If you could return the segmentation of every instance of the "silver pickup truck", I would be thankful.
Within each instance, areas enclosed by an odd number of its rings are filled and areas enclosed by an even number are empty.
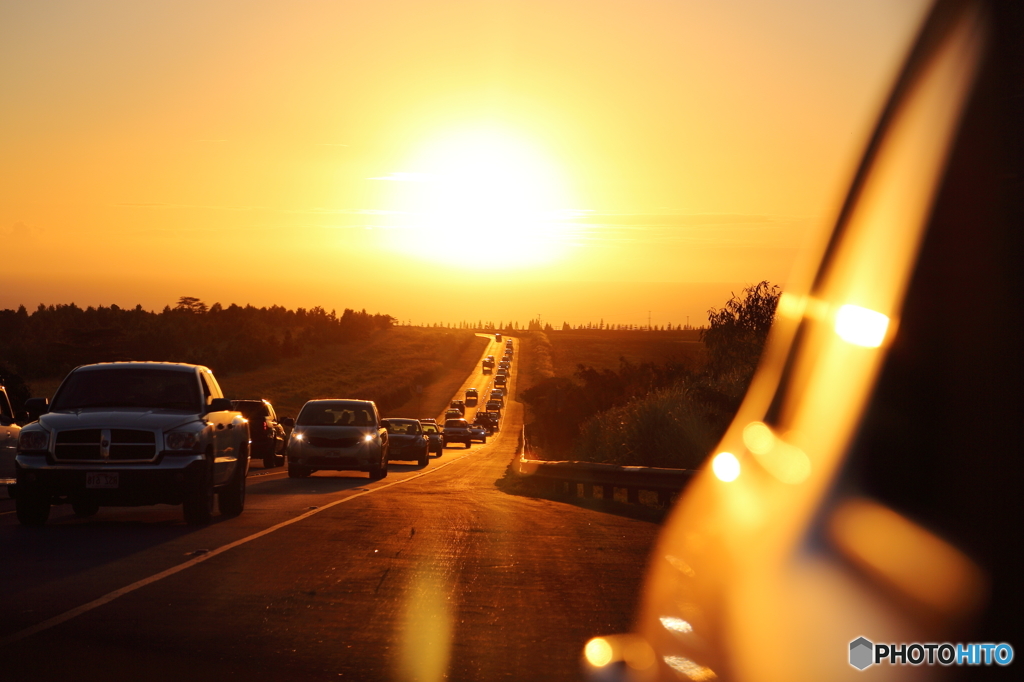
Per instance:
[[[156,504],[182,504],[186,522],[195,525],[210,522],[216,494],[222,516],[240,515],[244,508],[250,444],[247,422],[224,396],[210,369],[197,365],[149,362],[118,362],[79,366],[64,379],[50,403],[41,398],[26,400],[26,409],[38,419],[21,429],[15,463],[17,516],[22,525],[39,526],[48,520],[51,505],[70,502],[77,516],[92,516],[102,506],[132,506]]]

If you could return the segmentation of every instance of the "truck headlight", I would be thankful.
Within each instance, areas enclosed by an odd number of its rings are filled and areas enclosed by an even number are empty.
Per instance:
[[[19,436],[18,449],[22,451],[35,451],[47,449],[49,437],[47,432],[42,431],[22,431]]]
[[[367,442],[372,442],[375,438],[376,437],[372,434],[366,434],[364,437],[364,441]]]
[[[193,432],[171,432],[166,434],[165,439],[166,448],[170,450],[192,450],[198,443],[199,439],[197,434]]]

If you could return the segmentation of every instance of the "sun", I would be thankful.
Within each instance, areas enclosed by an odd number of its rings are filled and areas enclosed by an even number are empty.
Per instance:
[[[529,141],[506,130],[488,128],[454,132],[433,138],[411,157],[407,170],[376,179],[392,181],[394,188],[389,197],[389,211],[398,218],[390,236],[394,247],[425,259],[473,269],[505,269],[546,264],[561,258],[566,248],[564,214],[569,201],[559,166]]]

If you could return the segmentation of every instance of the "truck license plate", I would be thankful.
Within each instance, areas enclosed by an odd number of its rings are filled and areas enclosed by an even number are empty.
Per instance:
[[[86,472],[86,488],[101,489],[117,489],[119,486],[119,472]]]

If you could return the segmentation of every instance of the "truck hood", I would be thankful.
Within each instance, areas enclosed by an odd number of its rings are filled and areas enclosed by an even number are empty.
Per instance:
[[[80,410],[53,412],[41,415],[38,422],[48,430],[58,430],[100,428],[124,428],[167,431],[200,419],[198,415],[159,409],[139,408],[120,408],[116,410],[105,408],[92,408]]]

